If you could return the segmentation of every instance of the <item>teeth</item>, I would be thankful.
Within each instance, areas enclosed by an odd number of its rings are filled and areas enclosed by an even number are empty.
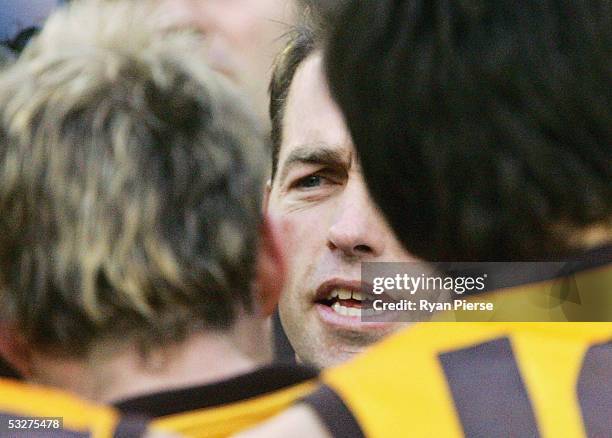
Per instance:
[[[337,299],[346,300],[351,299],[351,298],[355,300],[362,301],[365,299],[364,295],[359,291],[352,291],[345,289],[333,289],[328,296],[328,299],[339,298]]]
[[[352,295],[352,292],[348,290],[340,289],[338,292],[338,298],[344,300],[351,299]]]
[[[340,305],[339,302],[335,302],[332,306],[332,309],[337,313],[342,315],[346,315],[348,313],[344,313],[349,309],[345,307]]]
[[[348,308],[348,316],[356,317],[360,317],[361,316],[361,312],[360,309],[356,308],[352,307],[354,308]]]
[[[362,293],[358,291],[354,291],[356,292],[352,292],[352,299],[360,301],[363,301],[364,299],[364,297]]]
[[[352,307],[348,307],[342,306],[338,301],[331,306],[334,311],[339,314],[345,316],[360,317],[361,315],[361,310],[357,308]]]

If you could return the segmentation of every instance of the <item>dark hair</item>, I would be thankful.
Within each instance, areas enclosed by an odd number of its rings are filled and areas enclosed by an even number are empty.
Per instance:
[[[612,212],[612,81],[610,63],[612,56],[612,11],[608,0],[573,1],[569,0],[463,0],[451,2],[438,0],[350,1],[329,40],[325,61],[330,87],[346,117],[372,193],[405,246],[416,255],[431,260],[521,260],[563,257],[571,252],[567,242],[569,234],[599,224],[610,230]]]
[[[307,23],[310,28],[315,29],[315,33],[319,36],[322,42],[327,32],[333,30],[338,15],[346,5],[348,0],[296,0],[298,12],[302,23]]]
[[[271,175],[272,181],[276,174],[280,149],[282,142],[283,122],[285,109],[290,88],[295,74],[300,64],[315,50],[316,44],[314,33],[312,28],[304,23],[293,28],[290,32],[290,37],[283,51],[280,52],[275,59],[271,81],[269,87],[270,98],[269,111],[271,123],[272,158]]]
[[[329,2],[322,0],[297,0],[297,24],[289,30],[287,43],[282,51],[277,55],[273,65],[273,72],[269,87],[270,100],[269,109],[271,124],[272,157],[271,170],[271,179],[274,180],[278,165],[278,161],[282,139],[284,113],[290,88],[297,69],[308,56],[318,49],[322,49],[327,33],[332,27],[339,9],[345,0],[336,0]]]
[[[138,2],[79,2],[51,17],[40,34],[16,61],[0,78],[0,299],[0,317],[17,328],[32,346],[58,355],[81,356],[108,339],[133,341],[143,350],[180,341],[201,329],[220,330],[229,328],[241,309],[250,310],[258,231],[265,148],[253,117],[242,109],[244,103],[206,65],[200,37],[175,29],[161,30],[159,13]]]

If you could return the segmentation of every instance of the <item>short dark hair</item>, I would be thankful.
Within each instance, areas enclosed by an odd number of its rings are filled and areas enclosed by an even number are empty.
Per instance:
[[[290,88],[297,69],[301,64],[316,48],[315,36],[312,28],[304,23],[294,27],[290,32],[289,39],[284,49],[277,56],[274,63],[272,76],[269,88],[270,99],[269,110],[271,125],[272,158],[271,169],[271,177],[273,181],[277,171],[279,154],[282,140],[284,114]]]
[[[320,37],[320,41],[323,42],[324,38],[328,31],[332,30],[337,20],[338,15],[347,2],[347,0],[296,0],[297,8],[302,22],[307,21],[309,27],[313,28]]]
[[[270,100],[269,109],[271,124],[272,158],[271,167],[271,179],[274,180],[278,166],[278,161],[282,139],[284,113],[290,88],[297,70],[304,60],[318,49],[323,49],[326,34],[331,29],[338,11],[345,0],[335,0],[331,2],[323,0],[297,0],[297,23],[288,32],[288,40],[283,50],[277,55],[273,65],[273,72],[269,87]]]
[[[564,257],[572,252],[566,241],[569,233],[600,224],[610,229],[612,213],[612,82],[610,63],[612,56],[612,12],[609,0],[572,1],[568,0],[469,0],[449,2],[436,0],[350,1],[330,37],[325,62],[331,90],[344,113],[359,154],[371,192],[405,246],[416,255],[429,260],[522,260]]]
[[[253,117],[242,109],[244,104],[223,79],[206,67],[201,37],[176,29],[162,30],[159,13],[138,2],[99,2],[78,2],[52,16],[41,33],[0,79],[0,292],[0,318],[14,326],[34,348],[60,355],[83,356],[99,343],[110,339],[134,342],[143,350],[182,341],[197,330],[227,330],[242,309],[251,310],[253,279],[265,164],[265,144]]]

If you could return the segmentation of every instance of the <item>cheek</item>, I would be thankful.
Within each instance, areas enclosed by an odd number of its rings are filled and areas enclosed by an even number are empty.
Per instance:
[[[285,290],[291,295],[295,295],[292,291],[310,287],[314,281],[312,277],[318,270],[318,266],[326,247],[326,239],[327,231],[325,213],[316,208],[290,212],[274,213],[273,207],[268,212],[273,220],[278,226],[279,239],[285,256],[287,271],[287,281]]]
[[[281,238],[287,258],[288,263],[291,267],[303,263],[307,260],[312,258],[314,252],[316,252],[317,241],[320,240],[322,231],[319,229],[321,224],[317,224],[316,216],[313,219],[312,215],[306,212],[301,212],[283,215],[278,221],[280,226]]]
[[[285,214],[278,217],[275,222],[279,225],[280,238],[286,259],[287,276],[285,286],[281,295],[279,306],[284,325],[292,332],[298,326],[298,332],[301,326],[304,313],[302,297],[304,284],[307,284],[311,265],[314,258],[310,240],[307,238],[309,230],[308,224],[301,215],[291,214]]]
[[[287,264],[290,274],[295,275],[296,271],[300,271],[299,266],[303,263],[303,259],[309,257],[311,250],[310,246],[311,242],[308,237],[312,230],[308,221],[295,215],[284,216],[277,222],[280,226],[281,238],[283,247],[287,260]],[[291,277],[289,281],[294,280]]]

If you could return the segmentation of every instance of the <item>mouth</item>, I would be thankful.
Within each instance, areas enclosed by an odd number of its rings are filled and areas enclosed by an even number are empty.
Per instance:
[[[365,294],[361,292],[361,281],[351,281],[334,279],[323,283],[317,290],[316,295],[314,300],[316,304],[327,307],[337,314],[346,317],[361,317],[361,313],[365,298]]]
[[[364,308],[365,295],[361,291],[345,287],[334,287],[324,296],[316,300],[315,303],[326,306],[339,315],[349,317],[361,317],[363,312],[368,312]]]
[[[314,300],[314,306],[318,313],[320,319],[327,325],[332,326],[336,329],[344,329],[352,331],[360,331],[383,330],[387,331],[392,323],[388,321],[366,322],[361,318],[366,317],[382,315],[382,312],[376,311],[368,304],[373,299],[370,295],[362,291],[362,284],[360,281],[331,280],[324,283],[318,288]],[[367,290],[366,286],[363,289]]]

